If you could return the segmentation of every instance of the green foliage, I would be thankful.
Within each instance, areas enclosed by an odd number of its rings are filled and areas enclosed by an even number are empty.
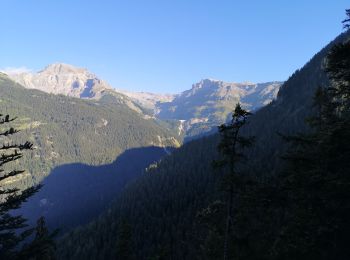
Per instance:
[[[94,165],[109,163],[126,150],[132,148],[150,146],[176,146],[177,142],[171,133],[160,126],[153,120],[144,119],[142,115],[132,110],[116,97],[107,95],[99,101],[93,100],[85,100],[58,95],[54,95],[35,90],[26,89],[12,81],[4,75],[0,75],[0,105],[4,113],[15,114],[19,117],[14,123],[14,127],[21,130],[14,141],[22,142],[28,138],[33,144],[34,149],[32,153],[24,156],[20,163],[22,167],[28,169],[27,173],[17,177],[16,182],[8,185],[24,188],[40,182],[50,171],[54,167],[66,163],[79,162]]]
[[[19,244],[31,234],[31,230],[28,229],[23,231],[23,229],[27,227],[26,219],[19,215],[12,215],[12,210],[17,209],[31,196],[40,188],[40,186],[29,188],[21,192],[20,192],[19,188],[9,188],[3,183],[11,179],[24,172],[21,170],[13,170],[13,163],[22,157],[25,150],[31,150],[33,145],[29,142],[26,142],[22,144],[16,144],[10,139],[14,134],[18,133],[18,130],[9,125],[17,118],[12,118],[8,115],[0,115],[0,137],[3,143],[2,147],[0,147],[1,156],[0,157],[0,259],[7,259],[17,258]],[[10,164],[12,165],[9,167],[5,167]],[[12,168],[11,171],[7,169]]]
[[[11,126],[0,130],[0,137],[4,138],[2,147],[0,147],[1,154],[0,161],[1,172],[0,180],[1,184],[0,195],[0,259],[54,259],[55,251],[55,246],[53,240],[54,233],[49,236],[44,223],[44,218],[39,218],[35,238],[32,242],[23,244],[27,240],[28,240],[34,229],[28,229],[26,219],[21,215],[14,213],[14,210],[19,208],[25,202],[36,192],[40,189],[41,185],[28,188],[22,191],[18,188],[8,188],[6,182],[25,172],[22,170],[14,170],[8,171],[7,168],[13,168],[13,164],[9,167],[5,168],[5,166],[18,160],[21,159],[25,150],[32,150],[33,144],[27,141],[21,144],[14,143],[10,138],[19,131]],[[0,114],[0,126],[10,125],[17,118],[12,118],[8,115],[4,116]],[[49,253],[49,248],[51,248]]]
[[[58,232],[58,229],[50,234],[46,226],[44,217],[40,217],[37,222],[37,225],[35,229],[35,235],[34,239],[30,244],[25,246],[19,256],[20,259],[41,260],[52,260],[56,259],[55,254],[56,247],[54,239]]]

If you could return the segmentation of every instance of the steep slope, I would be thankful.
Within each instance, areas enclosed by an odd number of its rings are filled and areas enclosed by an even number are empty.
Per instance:
[[[181,120],[180,126],[187,136],[193,136],[208,131],[227,120],[234,106],[239,102],[247,109],[252,111],[256,110],[265,105],[269,104],[277,95],[281,82],[274,82],[254,84],[255,83],[230,83],[217,80],[205,79],[193,85],[191,89],[183,92],[175,97],[171,102],[167,102],[157,103],[156,110],[156,117],[165,120]]]
[[[308,127],[306,123],[307,118],[313,113],[313,101],[315,93],[318,87],[324,87],[329,85],[329,79],[324,71],[325,59],[330,50],[335,44],[349,39],[350,32],[342,34],[330,43],[305,64],[303,68],[294,72],[292,76],[282,85],[275,101],[257,111],[246,129],[246,133],[250,135],[256,136],[256,142],[251,152],[251,158],[250,167],[253,171],[257,167],[264,167],[265,174],[274,174],[278,169],[281,163],[280,157],[286,150],[286,145],[282,138],[278,136],[279,133],[286,134],[292,134],[307,131]]]
[[[217,176],[212,169],[210,163],[216,156],[217,135],[208,138],[202,139],[186,144],[147,173],[135,183],[130,185],[111,209],[97,220],[82,228],[66,236],[61,242],[59,249],[59,259],[77,259],[85,257],[95,259],[111,259],[115,257],[115,242],[118,236],[118,218],[127,218],[132,226],[137,259],[143,259],[164,255],[170,259],[198,259],[197,251],[198,245],[195,236],[196,213],[217,197],[215,192]],[[246,129],[246,133],[254,134],[257,138],[254,150],[249,154],[249,170],[258,177],[275,173],[280,164],[280,156],[285,150],[287,145],[279,138],[277,132],[288,133],[294,133],[307,130],[304,120],[308,115],[312,114],[312,99],[317,87],[327,85],[328,79],[322,69],[325,58],[332,45],[349,38],[349,33],[340,36],[316,55],[300,70],[294,73],[282,87],[277,100],[257,112]]]
[[[8,113],[19,118],[13,124],[21,130],[18,140],[29,140],[33,142],[36,148],[33,152],[27,154],[22,161],[24,167],[29,170],[36,183],[49,173],[52,167],[65,163],[79,162],[94,165],[109,163],[126,150],[132,148],[154,146],[166,147],[179,145],[176,139],[165,129],[161,127],[152,119],[144,119],[142,115],[129,108],[125,103],[125,95],[105,95],[99,100],[85,100],[58,95],[48,94],[41,91],[25,89],[11,80],[3,73],[0,77],[0,101],[1,113]]]

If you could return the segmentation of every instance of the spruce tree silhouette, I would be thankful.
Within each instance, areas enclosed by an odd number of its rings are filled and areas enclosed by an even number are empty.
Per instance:
[[[227,194],[227,211],[225,232],[224,239],[224,248],[223,252],[224,260],[228,259],[229,255],[229,238],[231,230],[233,214],[233,206],[234,194],[236,193],[239,186],[240,178],[240,174],[237,168],[237,164],[244,158],[243,149],[253,145],[254,137],[245,137],[239,134],[242,128],[247,122],[247,120],[251,113],[243,109],[238,102],[233,112],[231,122],[228,124],[223,124],[219,126],[220,142],[218,146],[218,149],[222,156],[221,160],[214,161],[214,167],[221,167],[228,166],[228,172],[224,176],[223,187]]]
[[[40,189],[41,185],[34,186],[30,188],[21,191],[17,188],[9,188],[3,184],[6,181],[11,181],[11,178],[18,176],[26,171],[22,170],[7,170],[12,168],[11,162],[14,162],[22,158],[25,150],[33,150],[33,144],[27,141],[22,144],[16,144],[11,141],[11,137],[20,131],[10,126],[16,118],[12,118],[8,115],[0,115],[0,139],[3,143],[0,149],[0,234],[0,259],[24,259],[24,257],[36,259],[40,254],[35,248],[40,244],[36,243],[21,243],[24,241],[34,232],[34,228],[29,228],[24,217],[20,215],[15,215],[10,211],[20,208],[21,204],[27,201],[27,199]],[[43,246],[45,241],[41,241],[40,246]]]

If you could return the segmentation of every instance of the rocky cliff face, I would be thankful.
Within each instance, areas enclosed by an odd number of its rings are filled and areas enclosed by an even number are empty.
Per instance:
[[[183,92],[169,102],[157,102],[155,112],[157,117],[164,120],[181,120],[180,129],[186,133],[185,135],[195,135],[209,131],[214,127],[226,121],[230,115],[235,106],[239,101],[247,110],[254,111],[267,104],[276,98],[277,94],[282,82],[252,83],[232,83],[209,79],[205,79],[193,85],[191,89]]]
[[[13,80],[27,88],[41,90],[48,93],[57,94],[62,94],[68,96],[83,98],[100,98],[106,90],[112,90],[112,88],[104,81],[100,79],[94,74],[83,68],[78,68],[68,64],[56,63],[48,66],[44,69],[36,73],[25,72],[19,73],[10,73],[9,75]]]
[[[139,104],[147,109],[151,110],[154,113],[156,113],[157,105],[159,103],[167,102],[171,102],[176,96],[175,94],[159,94],[147,92],[134,92],[122,90],[116,90],[119,92],[124,94]]]
[[[240,102],[246,108],[250,110],[255,110],[271,102],[277,95],[281,82],[255,83],[232,83],[209,79],[205,79],[193,85],[191,89],[183,92],[175,97],[172,101],[159,103],[156,105],[159,109],[158,115],[160,118],[175,119],[175,118],[187,120],[199,116],[208,117],[219,108],[224,113],[223,109],[227,107],[232,110],[235,103]]]

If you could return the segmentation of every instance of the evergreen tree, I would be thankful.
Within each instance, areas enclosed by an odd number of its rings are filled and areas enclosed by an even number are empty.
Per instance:
[[[0,126],[2,126],[0,136],[3,140],[3,144],[0,148],[1,155],[0,156],[0,214],[0,259],[33,259],[37,260],[42,259],[54,259],[54,246],[53,237],[56,233],[49,234],[45,225],[44,218],[39,218],[34,240],[29,243],[23,243],[35,230],[32,228],[28,229],[25,218],[20,215],[14,215],[12,211],[19,208],[23,202],[27,201],[27,199],[40,189],[41,185],[35,186],[22,191],[18,188],[7,188],[3,186],[4,182],[25,172],[24,170],[9,170],[11,167],[10,163],[19,160],[23,155],[23,151],[32,149],[33,144],[29,142],[25,142],[22,144],[14,144],[9,138],[20,131],[10,126],[6,128],[9,125],[17,118],[12,118],[8,115],[0,115]]]
[[[344,29],[349,29],[350,27],[350,9],[346,9],[346,14],[347,18],[343,20]]]
[[[52,260],[56,259],[55,254],[56,246],[54,240],[54,238],[59,230],[56,230],[50,234],[46,226],[44,217],[40,217],[37,222],[37,225],[35,229],[35,236],[33,241],[28,245],[24,246],[24,248],[20,254],[20,258],[24,259],[37,260]]]
[[[220,167],[227,166],[228,170],[224,176],[223,188],[227,194],[227,209],[225,229],[223,254],[224,260],[228,259],[229,255],[229,238],[233,221],[233,207],[234,195],[242,185],[242,180],[241,175],[238,169],[238,163],[244,159],[243,149],[252,145],[253,139],[252,137],[245,137],[239,134],[242,128],[247,122],[247,118],[252,114],[243,109],[238,102],[233,112],[231,122],[228,124],[222,124],[219,128],[219,132],[221,139],[218,148],[219,152],[221,153],[222,159],[214,162],[214,167]]]
[[[132,230],[130,225],[127,220],[123,219],[122,219],[120,223],[118,235],[117,248],[117,259],[124,260],[134,259],[133,258],[133,249],[132,244],[133,246],[132,239]]]
[[[0,136],[3,140],[3,144],[0,148],[1,155],[0,156],[0,181],[2,181],[0,188],[0,259],[9,259],[18,257],[16,250],[21,242],[30,235],[32,230],[28,229],[23,231],[24,228],[27,227],[26,220],[22,216],[18,215],[13,216],[10,212],[13,210],[18,209],[21,205],[24,202],[38,190],[40,186],[33,187],[22,191],[16,188],[6,188],[3,186],[3,182],[25,172],[22,170],[9,170],[8,164],[22,158],[24,150],[31,150],[33,145],[29,142],[26,142],[22,144],[15,144],[10,141],[11,136],[20,132],[12,127],[5,127],[11,124],[16,118],[12,118],[8,115],[0,115],[0,125],[1,129]]]

